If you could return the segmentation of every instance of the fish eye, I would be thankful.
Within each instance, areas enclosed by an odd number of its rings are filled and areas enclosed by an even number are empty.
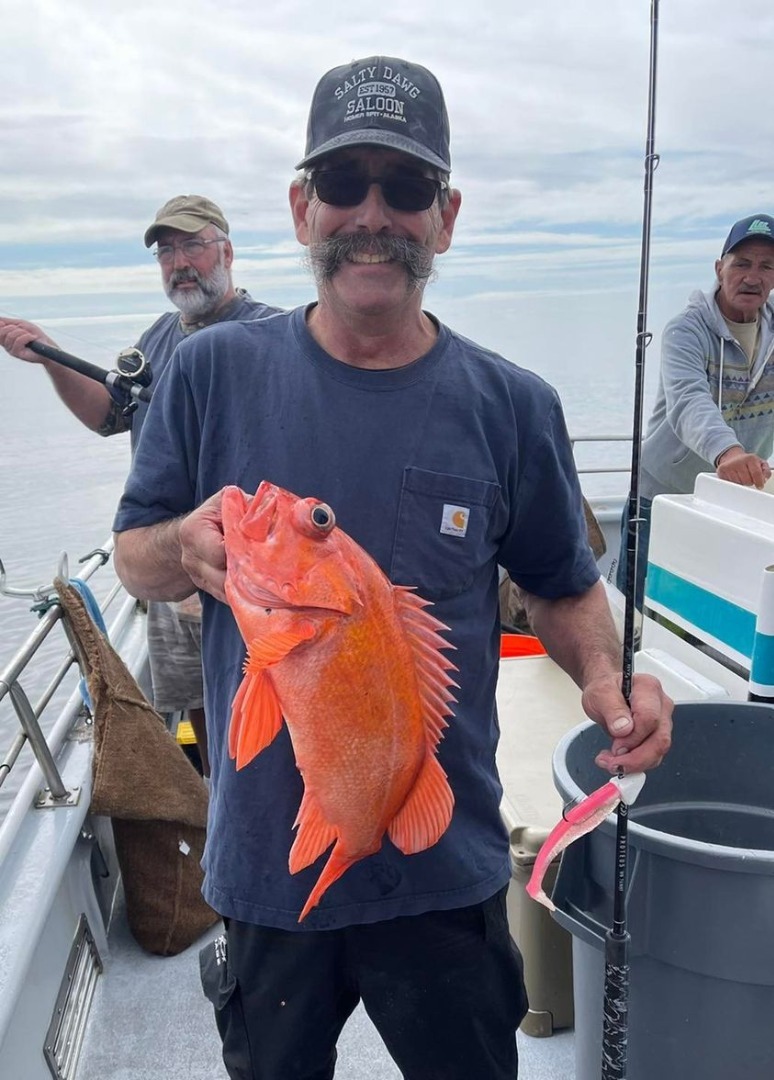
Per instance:
[[[310,515],[311,522],[316,529],[324,533],[330,532],[335,527],[335,516],[333,510],[326,504],[320,503],[312,508]]]

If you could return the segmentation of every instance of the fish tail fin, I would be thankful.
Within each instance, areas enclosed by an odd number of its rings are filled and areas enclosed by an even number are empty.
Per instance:
[[[433,846],[446,830],[451,819],[454,803],[454,796],[445,773],[434,754],[428,750],[423,765],[413,786],[402,806],[389,825],[387,832],[392,842],[405,854],[413,854]]]
[[[323,895],[331,885],[341,877],[358,859],[354,859],[339,851],[340,844],[337,842],[320,876],[310,894],[297,921],[301,923],[307,915],[320,901]]]

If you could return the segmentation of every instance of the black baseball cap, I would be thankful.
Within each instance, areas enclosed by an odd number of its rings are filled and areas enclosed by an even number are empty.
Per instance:
[[[748,217],[736,222],[731,228],[722,250],[721,258],[723,258],[744,240],[753,239],[761,239],[768,240],[774,243],[774,218],[764,214],[759,214]]]
[[[305,156],[295,168],[306,168],[337,149],[360,145],[374,145],[402,151],[447,173],[451,170],[449,143],[449,123],[442,90],[436,77],[425,67],[398,58],[374,56],[329,70],[320,80],[315,90],[309,115]]]

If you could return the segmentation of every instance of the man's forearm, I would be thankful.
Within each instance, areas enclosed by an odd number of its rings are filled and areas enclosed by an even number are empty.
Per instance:
[[[93,431],[98,432],[105,422],[111,410],[112,400],[110,393],[104,385],[79,373],[49,360],[44,365],[60,398],[66,406],[80,422]]]
[[[177,518],[151,526],[129,530],[115,534],[115,564],[117,573],[130,594],[142,599],[173,601],[180,600],[191,594],[195,588],[189,576],[183,569],[181,562],[180,524],[184,519]]]
[[[524,592],[523,598],[531,626],[552,658],[569,674],[580,688],[584,689],[591,679],[621,671],[621,646],[610,611],[604,586],[600,580],[584,594],[550,601]]]

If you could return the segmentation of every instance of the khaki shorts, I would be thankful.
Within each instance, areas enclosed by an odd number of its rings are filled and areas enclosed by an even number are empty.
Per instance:
[[[196,619],[181,617],[173,604],[151,601],[148,605],[148,643],[153,693],[153,704],[158,711],[164,713],[203,708],[204,702],[201,657],[201,622]]]

